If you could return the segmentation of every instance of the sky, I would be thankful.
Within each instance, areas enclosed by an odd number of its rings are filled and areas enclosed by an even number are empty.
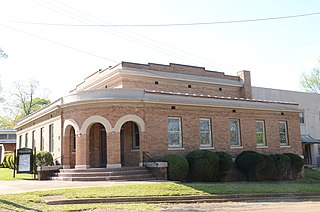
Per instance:
[[[15,81],[38,80],[42,91],[52,100],[64,96],[86,77],[99,70],[116,65],[122,61],[141,63],[152,63],[165,64],[174,63],[204,67],[208,70],[224,72],[229,75],[234,75],[241,70],[250,70],[252,86],[289,90],[302,91],[299,81],[302,73],[309,73],[316,64],[320,54],[320,15],[313,15],[294,18],[250,22],[181,26],[131,26],[135,25],[160,25],[165,24],[219,22],[260,19],[314,13],[320,12],[320,1],[316,0],[271,0],[265,1],[249,0],[120,0],[0,0],[0,48],[8,54],[8,59],[0,59],[0,81],[5,93],[9,93]]]

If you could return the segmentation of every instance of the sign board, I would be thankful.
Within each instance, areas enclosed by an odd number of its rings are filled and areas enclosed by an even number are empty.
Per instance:
[[[33,150],[28,148],[22,148],[17,150],[17,173],[33,173]]]

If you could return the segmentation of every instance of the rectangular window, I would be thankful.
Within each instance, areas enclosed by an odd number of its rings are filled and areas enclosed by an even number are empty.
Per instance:
[[[239,120],[230,120],[229,123],[230,140],[230,145],[233,146],[241,146],[240,131],[240,124]]]
[[[265,122],[261,120],[262,121],[256,121],[256,140],[257,146],[266,146],[265,129]]]
[[[168,147],[171,148],[178,148],[182,147],[182,142],[181,125],[181,118],[179,117],[169,117],[168,120]]]
[[[54,150],[54,125],[52,124],[50,125],[49,126],[49,152],[53,152]]]
[[[41,128],[40,131],[40,150],[43,151],[44,149],[44,128]]]
[[[35,146],[35,131],[32,131],[32,150]]]
[[[304,112],[300,112],[299,114],[300,120],[300,124],[304,124],[305,122]]]
[[[16,138],[16,135],[14,134],[9,134],[8,137],[9,135],[8,139],[13,140],[17,139]]]
[[[28,147],[28,133],[26,133],[25,136],[25,147]]]
[[[0,134],[0,139],[8,139],[8,135],[6,134]]]
[[[285,121],[279,121],[279,128],[280,144],[282,146],[288,146],[289,144],[288,139],[287,126],[287,122]]]
[[[212,141],[211,124],[211,120],[208,118],[201,118],[199,119],[200,135],[200,147],[212,147]]]
[[[20,135],[19,138],[19,143],[18,148],[20,149],[22,146],[22,135]]]
[[[139,128],[138,129],[137,123],[136,125],[133,121],[132,123],[132,149],[139,149],[140,147],[140,143]]]

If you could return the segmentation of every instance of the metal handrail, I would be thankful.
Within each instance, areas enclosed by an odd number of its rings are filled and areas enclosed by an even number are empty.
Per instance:
[[[147,154],[148,152],[143,151],[143,166],[145,166],[146,168],[145,161],[144,157],[146,156],[152,163],[153,163],[158,167],[159,164],[155,161]]]

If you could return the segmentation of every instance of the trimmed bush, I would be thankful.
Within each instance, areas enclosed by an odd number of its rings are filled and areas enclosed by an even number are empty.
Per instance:
[[[162,160],[168,163],[168,178],[169,180],[180,181],[185,181],[188,173],[189,166],[188,162],[185,157],[181,156],[182,155],[170,154],[165,154]]]
[[[229,171],[231,170],[233,161],[232,160],[232,156],[230,154],[223,152],[215,152],[219,158],[219,163],[218,180],[220,181],[225,177],[226,177]]]
[[[39,166],[46,166],[53,165],[53,158],[50,152],[42,151],[40,151],[36,153],[36,165]]]
[[[263,170],[266,164],[266,161],[264,156],[263,155],[253,151],[243,151],[243,152],[239,154],[236,158],[235,163],[236,161],[236,166],[247,175],[249,181],[257,181],[265,179],[263,177],[262,179],[263,174]]]
[[[273,176],[273,180],[283,180],[287,178],[287,174],[289,170],[291,163],[291,162],[290,158],[286,155],[281,154],[277,154],[275,155],[270,155],[270,156],[273,160],[275,164],[275,168]]]
[[[4,159],[2,164],[4,168],[8,168],[13,169],[14,167],[14,157],[13,152],[6,152],[4,156]]]
[[[219,157],[213,152],[209,150],[196,150],[190,153],[186,156],[187,162],[188,160],[189,166],[188,179],[192,181],[204,182],[208,182],[217,181],[218,177],[219,167]]]
[[[265,162],[265,166],[260,170],[258,178],[262,180],[272,180],[274,179],[275,167],[275,162],[272,157],[271,157],[267,155],[261,154],[264,158]]]
[[[296,179],[298,178],[298,174],[303,171],[302,170],[304,165],[304,161],[299,155],[292,153],[286,153],[282,154],[285,155],[289,157],[291,161],[291,164],[289,170],[289,176],[287,176],[291,179]]]

